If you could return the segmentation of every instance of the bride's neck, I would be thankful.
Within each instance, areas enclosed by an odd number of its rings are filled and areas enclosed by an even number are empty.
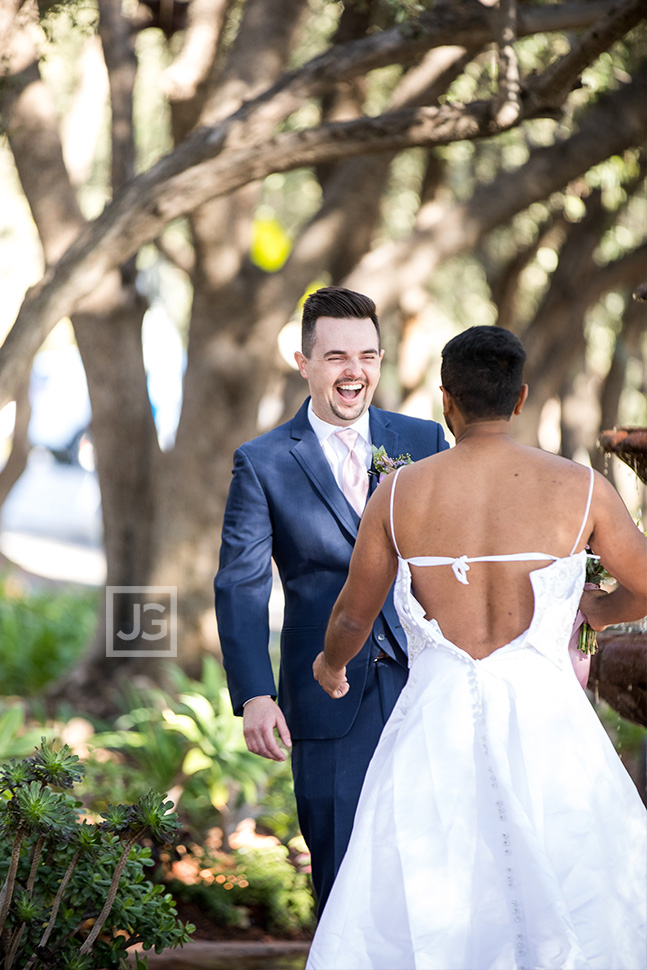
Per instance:
[[[456,445],[468,442],[483,441],[507,439],[512,440],[510,421],[506,420],[497,419],[488,421],[470,423],[459,430],[456,439]]]

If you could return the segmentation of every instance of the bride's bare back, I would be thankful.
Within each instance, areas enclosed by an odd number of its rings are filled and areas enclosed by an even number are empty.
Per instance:
[[[588,468],[516,443],[506,434],[485,434],[462,440],[461,446],[419,463],[401,472],[394,497],[394,532],[400,555],[406,559],[422,556],[473,557],[527,553],[541,553],[560,558],[570,555],[581,528],[589,491],[590,475]],[[496,562],[470,563],[466,586],[459,582],[450,566],[411,566],[414,594],[428,616],[436,618],[445,636],[476,658],[481,658],[515,638],[530,625],[534,604],[529,572],[547,565],[553,560],[547,557],[545,562]],[[586,523],[575,552],[582,550],[592,530]]]

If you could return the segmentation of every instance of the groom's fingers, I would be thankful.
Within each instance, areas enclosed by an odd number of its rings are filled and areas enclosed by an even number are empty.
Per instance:
[[[248,749],[254,754],[258,754],[263,758],[268,758],[273,761],[285,761],[285,756],[279,747],[274,736],[274,727],[277,722],[277,715],[280,711],[271,697],[255,697],[246,703],[243,712],[243,732]]]
[[[286,755],[282,749],[278,745],[274,732],[274,725],[265,725],[262,731],[261,747],[258,753],[269,759],[277,761],[282,761],[286,760]]]
[[[274,731],[276,727],[283,742],[289,745],[291,743],[289,733],[285,719],[280,709],[270,697],[258,697],[252,699],[245,705],[243,713],[243,728],[245,740],[248,748],[251,752],[271,760],[282,761],[286,760],[286,756],[279,746]]]
[[[276,709],[277,716],[276,727],[277,731],[281,740],[286,747],[291,747],[292,744],[291,740],[291,736],[284,716],[277,704]]]
[[[245,735],[248,748],[251,752],[272,760],[278,761],[282,761],[286,760],[286,756],[279,746],[274,733],[274,724],[267,723],[259,726],[255,731]]]

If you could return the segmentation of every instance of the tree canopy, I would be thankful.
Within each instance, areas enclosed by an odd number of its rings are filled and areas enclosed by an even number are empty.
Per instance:
[[[215,640],[209,593],[234,447],[291,412],[305,392],[277,344],[307,290],[329,281],[370,293],[381,312],[389,362],[379,391],[381,403],[433,415],[438,350],[446,338],[471,323],[497,322],[518,332],[528,349],[531,398],[520,433],[536,443],[547,401],[561,402],[561,449],[570,456],[585,447],[596,463],[595,442],[601,424],[647,421],[643,380],[634,364],[643,354],[645,305],[631,298],[646,277],[645,167],[647,35],[642,1],[388,0],[188,0],[41,4],[4,0],[0,8],[5,51],[0,99],[5,137],[42,243],[46,266],[42,279],[29,289],[0,351],[0,398],[20,402],[14,449],[0,494],[20,471],[26,375],[34,355],[59,319],[70,317],[89,381],[110,584],[174,583],[180,588],[186,663]],[[161,296],[149,268],[186,285],[188,309],[179,324],[187,347],[181,418],[172,446],[160,447],[148,398],[141,335],[143,319]],[[68,122],[86,94],[85,139],[72,144]],[[101,635],[92,662],[100,663]]]

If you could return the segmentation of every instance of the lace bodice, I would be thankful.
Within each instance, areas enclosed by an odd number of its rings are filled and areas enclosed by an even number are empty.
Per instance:
[[[410,667],[424,647],[433,646],[458,651],[459,657],[471,659],[467,653],[445,637],[435,618],[426,618],[425,611],[412,592],[411,566],[450,566],[457,580],[464,585],[470,585],[467,576],[472,562],[549,561],[549,565],[530,571],[530,577],[534,598],[534,610],[530,626],[514,640],[493,652],[510,651],[524,646],[536,649],[562,669],[570,662],[568,655],[568,642],[585,581],[586,550],[575,553],[587,520],[591,504],[594,478],[591,468],[588,495],[582,523],[569,555],[565,557],[558,557],[550,553],[536,552],[475,557],[460,556],[452,558],[435,556],[403,558],[400,553],[394,531],[393,510],[399,468],[396,472],[390,499],[390,518],[392,539],[399,563],[394,592],[394,603],[407,637]]]

